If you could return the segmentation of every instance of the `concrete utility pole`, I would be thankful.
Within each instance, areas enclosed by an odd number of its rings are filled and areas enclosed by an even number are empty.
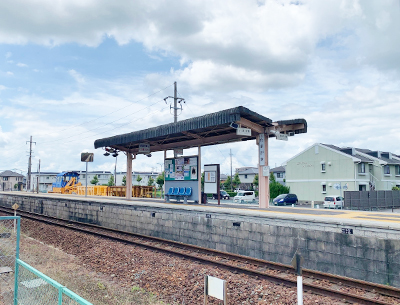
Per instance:
[[[31,164],[32,156],[32,143],[36,144],[36,142],[32,142],[32,136],[30,136],[30,142],[29,140],[30,146],[29,157],[28,168],[28,172],[27,187],[27,191],[30,190],[31,186],[31,168],[32,162]],[[25,142],[28,143],[28,141]]]
[[[38,169],[37,184],[37,193],[39,193],[40,178],[40,158],[39,160]]]
[[[178,122],[177,121],[177,99],[178,101],[177,94],[177,84],[178,83],[174,82],[174,123]]]

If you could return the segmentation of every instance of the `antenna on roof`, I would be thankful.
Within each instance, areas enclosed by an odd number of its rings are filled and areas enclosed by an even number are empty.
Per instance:
[[[164,98],[165,103],[167,103],[167,99],[172,98],[174,99],[174,106],[170,105],[170,109],[173,109],[174,111],[174,123],[178,122],[177,121],[177,110],[183,110],[181,102],[185,103],[185,99],[183,98],[178,98],[177,95],[177,84],[178,83],[174,82],[174,97],[170,96]],[[179,104],[180,107],[178,107],[178,102]]]

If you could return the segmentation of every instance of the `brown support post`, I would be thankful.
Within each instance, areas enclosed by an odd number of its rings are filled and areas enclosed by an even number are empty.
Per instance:
[[[127,199],[131,199],[132,197],[132,163],[133,157],[132,159],[132,155],[128,150],[127,155],[127,166],[126,185],[126,197]]]
[[[259,181],[259,208],[269,208],[269,201],[270,197],[269,190],[269,176],[265,177],[263,175],[263,167],[268,165],[268,134],[263,134],[263,137],[259,135],[257,137],[257,142],[259,149],[259,163],[258,167]]]
[[[164,182],[163,186],[164,190],[164,200],[166,203],[165,190],[166,192],[165,183],[165,162],[167,155],[166,150],[164,150],[164,154],[163,167],[162,167],[164,170]],[[163,193],[163,190],[161,190],[161,193]]]
[[[199,199],[198,203],[201,204],[201,198],[202,200],[201,191],[201,175],[202,177],[201,168],[201,147],[202,146],[198,145],[198,201]]]

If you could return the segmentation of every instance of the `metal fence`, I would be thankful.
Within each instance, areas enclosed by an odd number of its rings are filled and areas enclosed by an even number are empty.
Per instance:
[[[16,298],[14,304],[39,305],[55,304],[62,305],[93,305],[87,301],[52,279],[32,267],[21,260],[17,259],[16,262],[16,272],[17,276],[16,281],[15,292]]]
[[[16,259],[19,255],[19,237],[20,217],[9,216],[0,217],[0,304],[4,305],[13,304],[14,300],[15,274],[15,265]]]
[[[389,209],[400,208],[400,191],[344,191],[344,208],[352,210],[370,210]]]
[[[19,259],[20,221],[20,216],[13,217],[0,216],[0,305],[92,305],[92,304],[60,284]]]

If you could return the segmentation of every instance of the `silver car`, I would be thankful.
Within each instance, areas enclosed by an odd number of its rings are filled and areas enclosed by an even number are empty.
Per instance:
[[[324,202],[323,207],[326,208],[331,208],[338,209],[338,208],[342,209],[344,205],[344,198],[340,196],[327,196],[324,198]]]

